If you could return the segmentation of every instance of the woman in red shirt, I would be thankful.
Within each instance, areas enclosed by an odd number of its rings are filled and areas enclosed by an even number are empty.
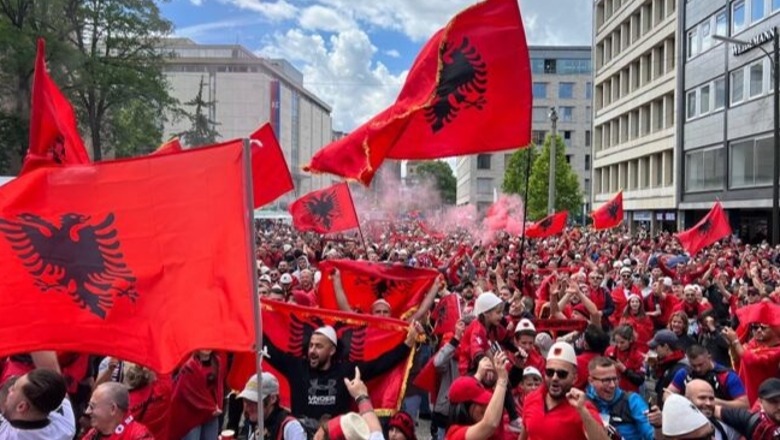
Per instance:
[[[628,323],[615,328],[613,335],[613,344],[606,350],[605,355],[615,361],[617,370],[620,374],[620,378],[619,387],[625,391],[632,391],[636,392],[645,380],[644,357],[644,353],[639,350],[634,342],[635,338],[634,330]]]
[[[621,325],[626,324],[634,328],[635,332],[635,341],[637,346],[640,351],[644,352],[648,351],[647,343],[652,339],[653,335],[654,326],[651,318],[646,315],[643,302],[638,295],[633,294],[629,296],[627,306],[624,310],[620,322]]]

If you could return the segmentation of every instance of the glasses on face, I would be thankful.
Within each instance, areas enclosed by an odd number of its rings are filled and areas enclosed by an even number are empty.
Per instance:
[[[556,375],[559,379],[564,380],[569,376],[569,371],[560,369],[556,369],[548,368],[546,370],[545,368],[545,373],[546,377],[552,379]]]
[[[281,275],[277,272],[270,272],[270,274],[269,274],[271,278],[277,278]]]
[[[769,326],[761,324],[753,324],[749,327],[754,331],[764,331],[764,332],[768,330]]]
[[[612,383],[616,383],[619,381],[618,377],[609,377],[601,378],[591,377],[592,380],[599,382],[604,385]]]

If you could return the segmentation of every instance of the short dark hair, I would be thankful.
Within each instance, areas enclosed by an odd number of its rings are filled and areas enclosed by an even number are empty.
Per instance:
[[[615,362],[611,359],[603,356],[598,356],[590,360],[588,364],[588,371],[591,372],[597,368],[607,368],[615,366]]]
[[[65,378],[60,374],[51,370],[45,369],[36,369],[26,374],[27,381],[22,388],[22,392],[28,401],[39,411],[44,414],[48,414],[58,408],[62,404],[67,392],[67,388]]]
[[[602,328],[591,323],[586,328],[584,334],[584,339],[591,351],[603,354],[605,350],[609,347],[610,341],[610,337]]]
[[[698,344],[694,344],[689,347],[686,351],[686,356],[690,359],[694,359],[699,357],[703,355],[709,355],[710,353],[708,349]]]

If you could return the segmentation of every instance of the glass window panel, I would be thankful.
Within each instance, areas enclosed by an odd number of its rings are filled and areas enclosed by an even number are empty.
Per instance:
[[[477,194],[491,194],[493,191],[493,178],[477,178]]]
[[[543,83],[535,82],[533,84],[533,97],[536,98],[546,98],[547,96],[547,83]]]
[[[772,10],[775,11],[779,9],[780,9],[780,0],[772,0]]]
[[[765,0],[751,0],[751,22],[755,22],[761,20],[765,15]]]
[[[530,61],[532,73],[538,74],[542,74],[545,73],[544,66],[544,59],[542,59],[532,58]]]
[[[541,122],[549,120],[548,119],[548,108],[546,107],[538,107],[534,106],[532,112],[532,117],[533,121],[537,122]]]
[[[725,36],[727,35],[727,17],[726,10],[717,14],[715,21],[716,21],[715,34]],[[774,0],[779,2],[780,0]]]
[[[725,106],[725,79],[721,78],[714,81],[714,110],[720,109]]]
[[[700,91],[699,102],[699,114],[702,115],[710,112],[710,85],[706,85],[701,87]]]
[[[592,99],[592,92],[593,86],[592,82],[587,82],[586,85],[585,91],[585,95],[586,99]]]
[[[573,119],[574,111],[574,107],[564,106],[560,107],[561,120],[564,122],[572,122],[574,118]]]
[[[773,167],[773,162],[771,159],[773,156],[773,148],[774,142],[772,137],[757,140],[755,146],[754,161],[755,159],[755,170],[754,174],[755,178],[754,183],[756,185],[770,185],[772,181]]]
[[[731,103],[733,104],[738,103],[742,101],[744,97],[744,71],[741,69],[731,73],[730,88],[731,86]]]
[[[688,32],[687,37],[687,52],[689,58],[694,56],[698,54],[698,43],[697,30],[695,29]]]
[[[706,21],[700,25],[701,49],[702,52],[708,49],[712,46],[712,39],[711,34],[710,21]]]
[[[687,109],[686,113],[688,120],[696,116],[696,90],[687,93]]]
[[[732,33],[736,33],[740,31],[744,28],[745,24],[745,4],[744,0],[740,0],[732,3]]]
[[[572,99],[574,92],[574,83],[565,82],[561,82],[559,85],[559,99]]]
[[[753,175],[754,159],[754,140],[736,142],[731,145],[730,152],[730,181],[732,187],[741,187],[752,186],[754,179]]]
[[[752,97],[760,95],[763,91],[763,59],[761,62],[754,64],[750,66],[750,80],[749,96]]]

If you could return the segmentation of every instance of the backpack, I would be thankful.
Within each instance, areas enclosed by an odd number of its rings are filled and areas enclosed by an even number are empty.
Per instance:
[[[730,371],[728,368],[716,364],[712,370],[708,372],[706,376],[700,379],[704,380],[710,384],[713,388],[715,397],[724,400],[731,400],[734,398],[728,394],[727,382]],[[686,375],[683,384],[685,386],[696,378],[691,376],[691,370],[689,366],[686,366]]]
[[[609,423],[605,426],[610,440],[622,440],[622,436],[617,429],[619,425],[632,424],[636,421],[631,413],[629,402],[631,395],[635,393],[628,391],[624,391],[619,400],[612,405],[609,410]],[[595,405],[596,403],[592,398],[591,400]]]

